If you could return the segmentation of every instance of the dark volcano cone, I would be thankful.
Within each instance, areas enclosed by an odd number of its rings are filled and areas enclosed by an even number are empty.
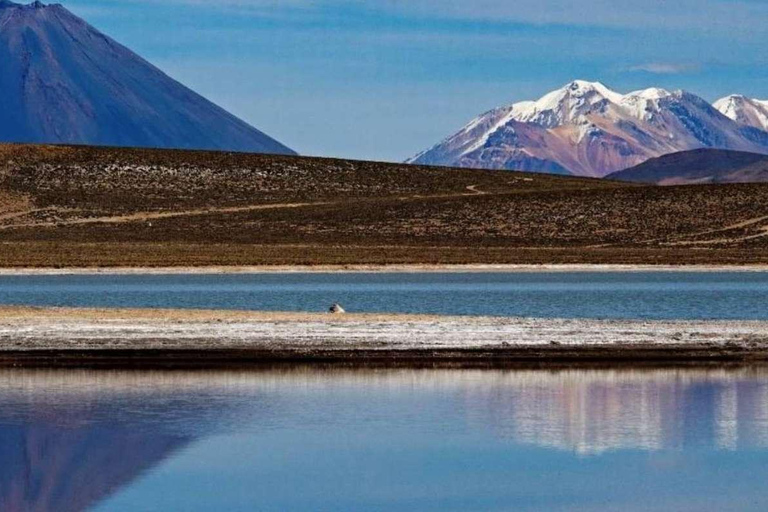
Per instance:
[[[25,6],[0,0],[0,142],[50,143],[196,149],[293,154],[293,151],[172,79],[137,55],[100,32],[59,5],[46,6],[39,2]]]

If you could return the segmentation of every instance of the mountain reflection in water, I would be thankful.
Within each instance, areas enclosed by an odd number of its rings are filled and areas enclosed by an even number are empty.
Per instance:
[[[709,446],[725,449],[768,447],[768,373],[764,370],[736,371],[564,371],[552,373],[537,371],[498,374],[484,385],[468,388],[467,399],[478,423],[489,426],[500,435],[509,437],[518,442],[590,454],[620,449],[679,449],[688,446]]]
[[[227,414],[236,411],[237,403],[225,394],[218,395],[220,379],[210,382],[203,376],[179,375],[171,373],[59,371],[0,371],[0,511],[50,511],[65,512],[85,510],[198,438],[214,432],[226,423]]]
[[[735,369],[506,371],[488,370],[339,370],[305,369],[228,372],[160,372],[1,370],[0,379],[0,511],[76,511],[89,509],[140,480],[209,438],[229,436],[259,440],[259,435],[270,432],[301,431],[309,437],[322,437],[325,431],[368,437],[373,445],[383,432],[402,430],[440,436],[485,436],[493,442],[535,447],[592,458],[623,450],[658,451],[703,447],[712,451],[761,450],[768,448],[768,368]],[[208,461],[201,459],[196,463],[203,472]]]

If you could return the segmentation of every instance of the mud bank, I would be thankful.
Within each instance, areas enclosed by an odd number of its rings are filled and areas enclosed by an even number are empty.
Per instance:
[[[353,265],[283,265],[237,266],[121,267],[82,267],[48,268],[16,267],[0,268],[0,276],[51,275],[89,275],[93,274],[116,275],[127,275],[190,274],[202,275],[278,273],[448,273],[563,272],[753,272],[768,272],[768,265],[761,264],[727,265],[681,265],[653,264],[455,264],[403,264],[381,265],[355,264]]]
[[[0,365],[79,366],[103,365],[124,366],[210,366],[258,364],[280,362],[410,363],[423,364],[451,362],[477,364],[592,362],[623,362],[754,361],[768,360],[768,322],[716,321],[653,321],[589,320],[358,314],[338,316],[319,314],[183,310],[149,310],[34,308],[0,308]]]

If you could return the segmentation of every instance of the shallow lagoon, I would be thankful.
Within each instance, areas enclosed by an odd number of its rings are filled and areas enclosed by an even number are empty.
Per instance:
[[[284,368],[272,370],[191,372],[0,370],[0,510],[196,511],[507,510],[765,510],[768,499],[768,367],[726,369],[456,370]],[[726,319],[767,319],[768,273],[749,272],[527,273],[331,274],[0,276],[0,303],[71,306],[204,308],[321,311],[334,300],[355,311],[591,318]]]
[[[333,302],[339,302],[352,312],[428,313],[432,314],[514,316],[549,318],[684,319],[741,319],[768,320],[768,272],[550,272],[454,273],[309,273],[210,275],[59,275],[0,276],[0,304],[48,306],[237,309],[284,311],[324,311]]]
[[[236,372],[141,372],[0,370],[0,510],[200,511],[436,510],[764,510],[768,499],[765,471],[768,466],[768,372],[767,368],[651,370],[365,370],[295,368]]]

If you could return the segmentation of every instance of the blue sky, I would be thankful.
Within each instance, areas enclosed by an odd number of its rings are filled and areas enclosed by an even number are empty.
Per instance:
[[[400,161],[452,134],[471,118],[493,107],[540,96],[576,78],[598,80],[621,92],[652,86],[687,89],[711,101],[733,92],[768,100],[768,0],[200,0],[61,0],[66,7],[161,68],[165,72],[303,154]]]

